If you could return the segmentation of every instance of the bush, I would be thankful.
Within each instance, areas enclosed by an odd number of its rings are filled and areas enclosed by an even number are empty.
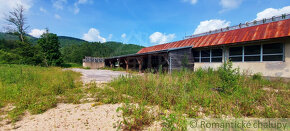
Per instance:
[[[146,126],[150,125],[155,119],[155,118],[152,114],[148,113],[150,112],[148,108],[143,104],[136,105],[134,104],[129,104],[127,101],[126,103],[121,106],[123,107],[119,107],[117,110],[117,112],[121,111],[122,112],[122,116],[123,120],[119,123],[119,128],[123,128],[125,130],[139,130]]]
[[[180,115],[177,115],[173,113],[171,114],[170,114],[167,116],[163,116],[162,119],[163,120],[162,124],[163,128],[162,129],[166,131],[172,131],[177,130],[181,131],[182,129],[182,131],[187,130],[187,122],[184,116]]]
[[[255,73],[252,77],[253,80],[262,80],[262,74],[260,73]]]
[[[239,84],[240,73],[238,68],[234,69],[233,70],[232,64],[233,63],[229,61],[222,64],[224,65],[218,68],[218,73],[219,77],[221,80],[221,85],[222,83],[221,87],[228,93],[230,93],[234,91],[238,88]]]
[[[0,64],[19,64],[20,62],[21,56],[18,55],[13,53],[8,52],[1,50],[0,51]]]

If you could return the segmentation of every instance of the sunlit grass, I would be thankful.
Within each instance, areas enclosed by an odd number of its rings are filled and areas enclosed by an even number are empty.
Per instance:
[[[77,103],[78,95],[76,92],[80,92],[81,83],[78,82],[80,74],[75,72],[69,71],[64,71],[60,68],[56,67],[40,67],[36,66],[16,65],[0,65],[0,106],[4,107],[9,104],[15,106],[15,108],[8,112],[8,118],[14,121],[19,119],[22,114],[27,110],[33,114],[41,113],[45,111],[50,108],[55,107],[58,102],[73,102]],[[74,97],[70,96],[74,93]],[[58,95],[61,99],[58,99]]]
[[[164,73],[156,73],[158,74],[146,73],[143,75],[132,75],[122,76],[109,83],[107,88],[97,90],[97,100],[106,103],[117,103],[121,102],[138,103],[142,105],[153,106],[158,106],[165,110],[169,110],[173,113],[186,115],[187,118],[194,118],[209,117],[216,118],[229,117],[240,118],[244,117],[257,118],[290,118],[290,97],[289,89],[290,83],[283,82],[282,80],[270,81],[265,79],[258,74],[256,74],[251,77],[246,74],[240,73],[238,69],[233,69],[230,64],[219,68],[218,70],[208,69],[197,69],[195,72],[188,70],[175,71],[170,74]],[[270,90],[264,89],[269,88]]]

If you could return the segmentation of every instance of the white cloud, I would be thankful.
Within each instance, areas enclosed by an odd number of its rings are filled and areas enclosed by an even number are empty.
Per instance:
[[[30,8],[31,8],[33,4],[33,0],[0,0],[0,20],[4,20],[6,14],[7,16],[9,12],[16,8],[17,8],[18,5],[22,5],[27,12]]]
[[[47,10],[42,7],[40,7],[39,10],[44,13],[47,13]]]
[[[109,34],[108,38],[108,42],[109,41],[112,39],[113,35],[114,34]]]
[[[64,7],[64,6],[67,2],[67,0],[53,0],[52,3],[53,1],[53,6],[54,8],[62,10]]]
[[[124,39],[126,38],[126,33],[124,33],[120,36]]]
[[[221,0],[220,3],[220,5],[224,8],[219,12],[221,13],[225,11],[232,10],[230,9],[238,8],[241,4],[243,0]]]
[[[81,4],[85,4],[89,2],[89,0],[78,0],[78,1],[74,3],[74,14],[78,14],[80,12],[79,5]]]
[[[230,24],[231,22],[225,20],[213,19],[211,20],[201,21],[197,28],[195,29],[194,34],[198,34],[206,32],[212,30],[214,30],[227,27],[231,25]]]
[[[30,33],[28,34],[34,37],[39,38],[42,34],[46,32],[46,30],[44,29],[32,29]]]
[[[261,12],[257,13],[257,17],[256,20],[260,20],[264,18],[269,18],[274,16],[278,16],[287,13],[285,14],[290,14],[290,6],[285,6],[287,7],[284,7],[280,9],[268,8],[264,10]]]
[[[74,7],[75,5],[74,10],[74,14],[78,14],[80,10],[77,4],[75,2]]]
[[[191,4],[195,4],[199,1],[197,0],[182,0],[185,2],[190,2]]]
[[[84,4],[88,2],[88,0],[78,0],[79,5],[80,4]]]
[[[161,44],[166,43],[173,40],[175,38],[175,34],[168,34],[168,35],[158,32],[154,32],[156,33],[151,34],[149,37],[151,43],[156,44]]]
[[[56,14],[53,16],[57,19],[61,19],[61,16],[57,14]]]
[[[104,37],[100,36],[100,32],[96,29],[94,28],[90,28],[92,29],[89,29],[88,33],[85,33],[82,38],[83,39],[87,41],[94,42],[103,42],[101,43],[106,42],[106,39]]]

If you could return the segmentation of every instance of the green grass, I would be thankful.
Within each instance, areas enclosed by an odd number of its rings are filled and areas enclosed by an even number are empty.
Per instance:
[[[111,68],[109,67],[105,67],[100,69],[106,70],[119,71],[125,71],[127,70],[121,67],[115,67]],[[140,72],[138,70],[130,69],[128,69],[127,73],[132,74],[137,74]]]
[[[134,75],[122,76],[108,84],[108,87],[102,90],[98,90],[97,100],[106,103],[116,103],[129,101],[131,103],[145,103],[149,106],[158,106],[164,110],[169,110],[177,116],[182,116],[179,114],[184,114],[189,118],[196,118],[205,117],[220,118],[224,116],[239,118],[245,117],[262,118],[290,118],[290,92],[289,94],[290,83],[286,83],[281,80],[273,81],[269,81],[257,74],[250,78],[247,74],[240,73],[239,69],[233,69],[231,64],[226,64],[217,70],[210,69],[198,69],[194,72],[189,70],[175,71],[171,74],[161,73],[156,74],[146,73],[142,76],[138,75]],[[266,90],[262,89],[265,88],[277,89],[278,92]],[[163,118],[171,123],[171,119],[168,115]],[[181,120],[177,120],[177,126],[180,121]]]
[[[21,115],[27,110],[33,114],[41,113],[45,111],[50,108],[55,107],[58,102],[70,102],[77,103],[81,96],[81,92],[80,87],[82,83],[78,82],[81,74],[70,71],[64,71],[60,68],[54,67],[45,68],[47,67],[30,66],[22,65],[0,65],[0,107],[4,107],[10,104],[16,107],[8,113],[8,119],[15,121],[19,120]]]
[[[76,63],[65,63],[61,65],[61,67],[66,68],[83,68],[82,64]]]
[[[101,69],[106,70],[119,71],[126,71],[126,69],[119,67],[115,68],[105,67]]]

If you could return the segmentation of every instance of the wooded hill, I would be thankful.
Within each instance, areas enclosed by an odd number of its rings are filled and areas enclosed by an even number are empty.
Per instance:
[[[84,40],[76,38],[64,36],[57,36],[61,46],[60,50],[62,54],[63,60],[67,63],[82,63],[82,59],[86,56],[103,57],[108,57],[121,55],[132,54],[137,52],[144,47],[139,45],[131,44],[125,44],[118,42],[114,42],[112,41],[103,43],[97,42],[88,42]],[[10,33],[2,33],[0,32],[0,63],[6,63],[6,62],[10,60],[3,61],[1,62],[1,58],[7,57],[7,53],[8,54],[12,57],[8,59],[13,59],[14,54],[14,50],[17,46],[17,40],[19,40],[18,36],[14,34]],[[28,40],[31,44],[36,45],[38,38],[36,38],[31,36],[27,36]],[[14,63],[16,62],[11,62]]]

